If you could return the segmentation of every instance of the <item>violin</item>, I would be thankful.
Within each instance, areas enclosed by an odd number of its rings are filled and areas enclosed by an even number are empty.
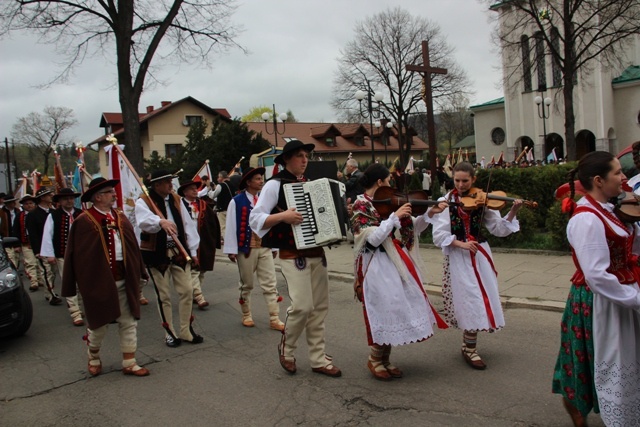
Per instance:
[[[464,210],[469,211],[484,207],[495,210],[500,210],[504,208],[507,202],[514,202],[516,198],[507,197],[505,192],[501,191],[494,191],[487,193],[478,188],[472,187],[464,196],[460,196],[460,202]],[[524,205],[530,208],[538,208],[538,203],[534,201],[523,200]]]
[[[423,214],[427,211],[428,207],[437,205],[443,201],[429,200],[427,194],[422,190],[416,190],[406,193],[402,193],[389,186],[378,187],[371,202],[383,219],[387,219],[390,215],[406,203],[410,203],[412,208],[412,214],[417,215]]]
[[[622,192],[612,201],[614,205],[614,212],[623,222],[630,223],[640,221],[640,196],[633,193]]]

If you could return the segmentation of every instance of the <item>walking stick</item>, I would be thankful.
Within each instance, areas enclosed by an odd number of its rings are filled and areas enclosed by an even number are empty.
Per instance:
[[[152,207],[154,213],[162,219],[166,219],[157,206],[150,197],[147,188],[119,146],[116,138],[111,135],[106,140],[113,144],[114,149],[116,149],[136,180],[143,192],[143,196],[149,201],[148,205]],[[192,260],[190,256],[175,233],[168,231],[165,232],[172,238],[181,254],[189,262]]]

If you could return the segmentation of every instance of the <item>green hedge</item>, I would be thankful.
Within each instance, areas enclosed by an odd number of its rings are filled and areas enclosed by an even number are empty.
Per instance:
[[[574,167],[575,163],[524,168],[494,169],[482,169],[477,172],[476,186],[484,191],[500,190],[506,192],[509,197],[525,199],[539,203],[537,209],[522,208],[518,214],[520,225],[520,231],[504,238],[495,237],[484,231],[490,245],[494,247],[512,247],[525,248],[535,235],[543,234],[548,236],[549,245],[547,249],[567,251],[569,247],[566,237],[566,225],[569,219],[567,215],[562,213],[560,209],[560,202],[555,200],[554,195],[556,189],[567,182],[567,173]],[[432,243],[431,233],[429,229],[420,241]],[[508,203],[500,213],[506,214],[512,205]]]

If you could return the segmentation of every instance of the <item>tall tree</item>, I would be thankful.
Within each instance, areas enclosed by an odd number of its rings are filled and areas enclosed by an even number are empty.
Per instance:
[[[43,157],[43,174],[48,174],[49,166],[49,159],[56,145],[66,146],[73,143],[66,134],[68,130],[77,125],[73,110],[65,107],[58,107],[48,106],[44,108],[43,113],[31,112],[27,116],[19,118],[12,128],[11,136],[16,143],[29,145]]]
[[[564,108],[565,141],[569,160],[576,160],[574,90],[579,78],[584,80],[596,67],[620,69],[628,59],[621,54],[626,44],[632,42],[640,31],[640,2],[636,0],[510,0],[506,1],[484,0],[494,10],[498,12],[495,39],[502,50],[505,73],[504,79],[508,90],[532,90],[529,69],[539,76],[538,82],[543,88],[547,87],[543,58],[548,55],[552,62],[552,68],[562,73],[552,77],[557,85],[561,85]],[[522,38],[528,34],[535,36],[530,40],[537,46],[531,46],[528,40]]]
[[[211,134],[206,134],[208,127],[206,120],[192,125],[187,135],[186,145],[182,154],[181,163],[184,169],[184,176],[190,178],[196,173],[206,159],[210,160],[209,166],[214,175],[221,171],[228,171],[233,168],[241,157],[245,158],[241,163],[241,168],[247,168],[251,155],[264,151],[270,147],[270,143],[259,135],[248,129],[247,124],[236,119],[230,122],[215,119],[210,126]]]
[[[457,93],[469,93],[469,81],[465,73],[453,59],[453,48],[446,43],[438,25],[424,18],[413,15],[409,12],[398,7],[384,11],[357,23],[354,29],[355,38],[342,49],[334,84],[332,106],[344,120],[356,121],[361,119],[358,113],[358,104],[354,96],[356,91],[383,90],[385,98],[381,107],[382,113],[395,123],[400,143],[400,159],[403,167],[407,164],[410,147],[410,139],[407,135],[409,115],[418,112],[425,111],[422,95],[422,77],[417,73],[406,71],[406,64],[422,64],[421,44],[424,39],[429,42],[431,65],[448,69],[448,75],[432,75],[433,98],[437,105],[447,96]]]
[[[246,114],[242,116],[241,120],[244,122],[263,122],[262,114],[267,113],[271,116],[273,113],[273,108],[265,105],[263,106],[258,106],[254,107]],[[299,121],[295,117],[293,112],[290,109],[286,111],[287,117],[287,122],[291,123]],[[279,114],[276,110],[276,116],[279,116]]]
[[[474,127],[473,120],[470,114],[468,98],[462,95],[452,96],[449,103],[444,105],[439,115],[437,130],[439,143],[446,143],[448,154],[452,154],[452,146],[466,137],[474,133]]]
[[[234,46],[241,47],[233,41],[238,29],[229,23],[235,8],[233,0],[71,0],[5,0],[0,11],[0,36],[16,31],[31,31],[41,35],[40,40],[55,46],[65,67],[50,83],[66,81],[75,67],[81,64],[86,57],[100,53],[106,58],[114,57],[115,52],[119,98],[123,119],[125,140],[130,149],[128,153],[129,159],[138,172],[142,172],[143,165],[138,114],[140,98],[148,77],[157,82],[152,61],[156,56],[163,65],[171,63],[211,65],[211,53],[225,51]]]

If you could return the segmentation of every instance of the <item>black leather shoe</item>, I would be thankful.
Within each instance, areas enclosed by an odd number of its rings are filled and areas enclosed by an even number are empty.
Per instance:
[[[53,306],[61,305],[62,304],[62,300],[61,298],[57,296],[53,296],[49,301],[49,304]]]
[[[204,340],[202,336],[195,334],[193,334],[193,338],[191,341],[183,340],[191,344],[199,344],[203,342]]]
[[[178,338],[174,338],[171,336],[167,336],[165,340],[167,346],[173,348],[180,346],[182,342],[182,340]]]

